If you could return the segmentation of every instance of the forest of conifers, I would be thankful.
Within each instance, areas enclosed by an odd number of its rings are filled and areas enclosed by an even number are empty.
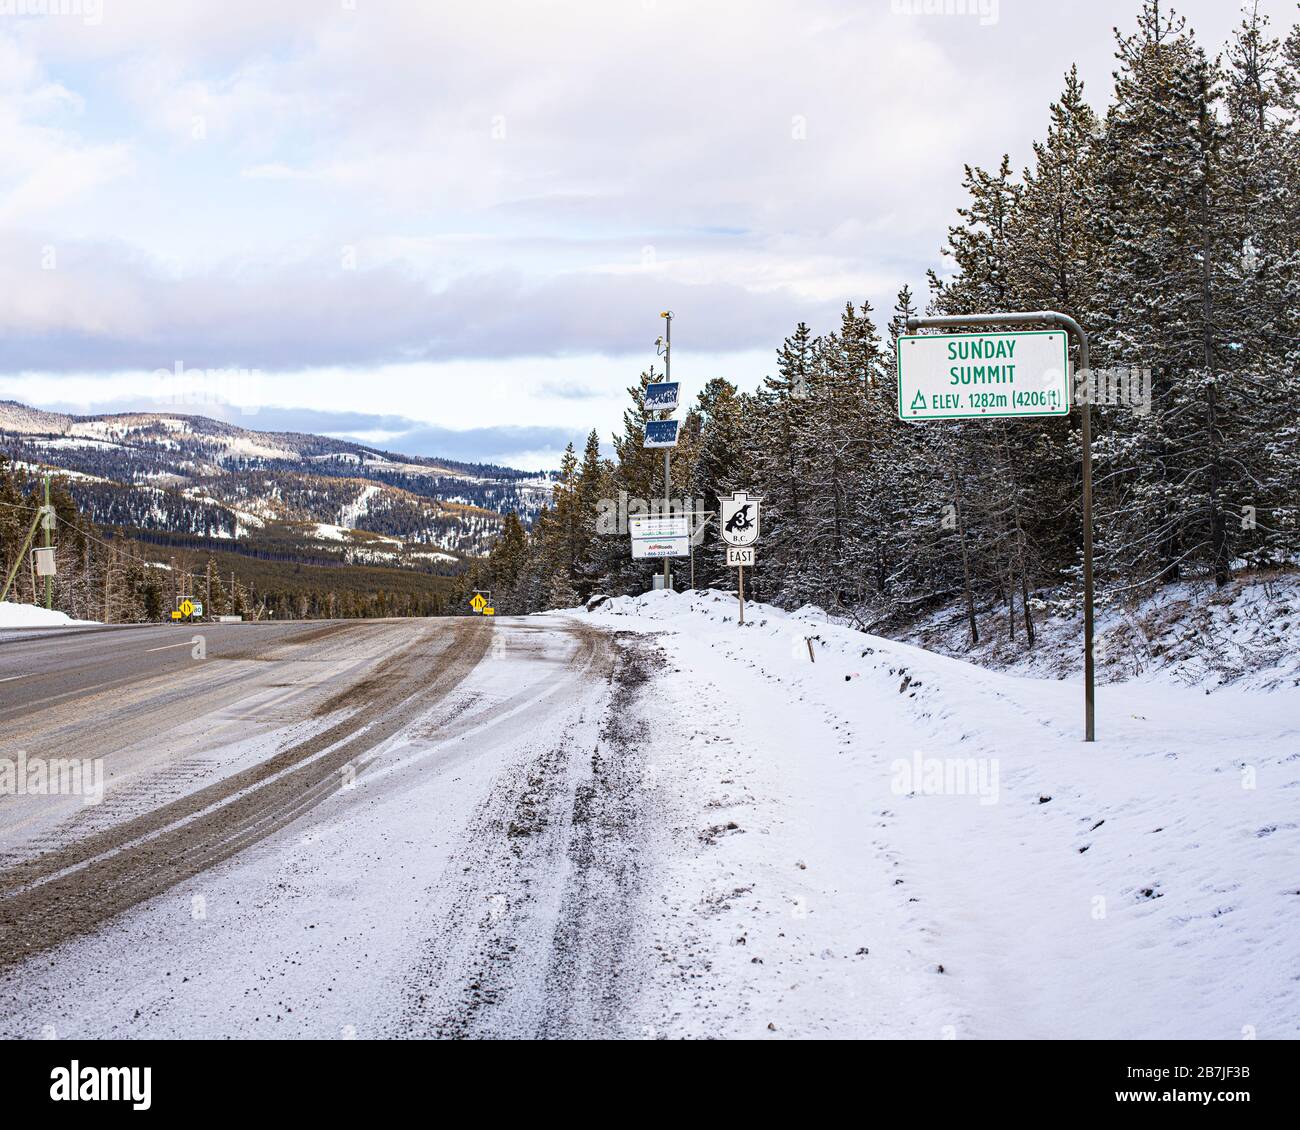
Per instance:
[[[756,392],[744,392],[722,376],[709,381],[687,413],[672,461],[672,494],[689,507],[716,508],[718,495],[740,489],[763,496],[763,531],[749,594],[790,607],[812,602],[875,621],[947,605],[974,610],[1031,642],[1038,610],[1072,607],[1081,576],[1080,412],[1065,417],[905,424],[898,419],[895,345],[909,315],[1054,310],[1072,316],[1091,334],[1093,370],[1121,371],[1149,384],[1149,401],[1093,407],[1098,585],[1102,601],[1130,600],[1178,579],[1223,584],[1241,571],[1294,567],[1300,552],[1300,105],[1300,28],[1276,37],[1262,16],[1249,15],[1222,49],[1207,48],[1167,6],[1146,0],[1131,31],[1116,33],[1115,91],[1108,107],[1092,107],[1078,72],[1067,73],[1029,167],[1017,173],[1006,157],[965,169],[966,200],[946,238],[947,272],[930,276],[923,296],[903,285],[894,310],[881,317],[866,303],[847,302],[839,324],[820,333],[801,323],[780,343],[773,372]],[[651,373],[640,374],[609,458],[594,431],[581,454],[569,448],[552,505],[528,531],[515,519],[462,587],[490,589],[499,614],[569,606],[596,592],[646,592],[659,563],[631,561],[627,531],[602,521],[613,499],[663,499],[661,452],[644,449],[639,396]],[[695,552],[696,586],[735,587],[715,531],[708,531]]]

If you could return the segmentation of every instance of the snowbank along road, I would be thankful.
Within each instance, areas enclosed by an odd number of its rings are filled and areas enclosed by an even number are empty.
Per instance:
[[[99,765],[103,800],[37,787],[0,796],[0,1036],[474,1036],[1224,1036],[1296,1036],[1297,819],[1300,754],[1294,687],[1238,694],[1156,684],[1101,688],[1102,741],[1087,749],[1077,741],[1076,685],[1005,675],[758,605],[736,626],[733,597],[656,595],[585,613],[506,618],[61,629],[0,634],[0,766]],[[976,771],[944,792],[929,788],[927,771],[956,764]]]

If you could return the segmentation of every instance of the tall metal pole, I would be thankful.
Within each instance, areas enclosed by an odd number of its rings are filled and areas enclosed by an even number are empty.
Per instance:
[[[1082,505],[1084,569],[1085,685],[1085,742],[1095,741],[1094,596],[1093,533],[1093,496],[1091,442],[1091,406],[1093,382],[1090,365],[1088,336],[1076,323],[1074,327],[1079,345],[1079,367],[1087,384],[1081,407],[1082,483]]]
[[[671,381],[671,328],[673,315],[671,309],[663,314],[666,324],[664,362],[665,366],[665,382]],[[664,493],[665,505],[663,513],[665,518],[670,517],[671,493],[670,448],[664,448]],[[664,589],[670,588],[671,566],[671,558],[664,557]]]
[[[44,546],[48,549],[51,545],[51,539],[52,513],[50,509],[50,477],[48,473],[44,476],[44,498],[45,512],[42,519],[44,530]],[[52,577],[47,573],[45,580],[45,606],[47,610],[52,610]]]
[[[994,325],[1053,324],[1062,327],[1075,338],[1079,351],[1074,387],[1079,388],[1078,376],[1082,372],[1086,382],[1081,400],[1082,492],[1082,508],[1084,567],[1084,670],[1085,692],[1085,741],[1093,742],[1095,738],[1094,594],[1093,543],[1093,497],[1091,441],[1091,375],[1088,336],[1076,320],[1067,315],[1053,311],[1037,311],[908,318],[907,331],[913,333],[920,328],[969,328]]]

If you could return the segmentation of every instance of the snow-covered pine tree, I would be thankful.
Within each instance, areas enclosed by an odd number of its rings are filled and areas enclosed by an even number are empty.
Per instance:
[[[717,512],[719,495],[732,493],[737,490],[756,490],[758,485],[750,481],[748,428],[755,406],[752,397],[741,397],[734,385],[722,378],[713,378],[699,394],[694,408],[700,422],[700,439],[688,483],[688,493],[692,498],[703,499],[705,508]],[[733,571],[725,565],[725,551],[719,535],[716,514],[694,552],[697,588],[717,587],[726,588],[734,584]]]
[[[1260,438],[1238,430],[1249,415],[1247,374],[1250,351],[1238,340],[1233,311],[1245,305],[1241,236],[1234,234],[1226,205],[1231,194],[1225,164],[1228,135],[1219,114],[1222,76],[1181,20],[1163,11],[1158,0],[1145,0],[1135,33],[1117,36],[1116,101],[1107,116],[1101,147],[1098,223],[1103,250],[1091,321],[1099,328],[1099,363],[1151,370],[1152,411],[1144,415],[1125,408],[1101,410],[1107,424],[1100,442],[1100,516],[1109,538],[1105,569],[1127,588],[1209,570],[1221,584],[1228,579],[1235,554],[1228,512],[1248,487],[1233,454]]]
[[[1227,127],[1222,152],[1217,216],[1225,229],[1224,252],[1216,273],[1216,299],[1229,330],[1223,377],[1233,398],[1222,421],[1225,556],[1257,565],[1280,563],[1300,551],[1296,512],[1300,501],[1300,465],[1295,406],[1300,400],[1300,184],[1294,96],[1300,88],[1295,79],[1295,62],[1268,30],[1268,19],[1252,4],[1227,49],[1224,75]]]
[[[925,425],[931,465],[943,469],[948,495],[933,539],[935,564],[944,563],[942,574],[953,575],[960,564],[960,588],[968,611],[977,592],[994,594],[1006,606],[1008,635],[1015,638],[1017,599],[1029,638],[1033,638],[1028,594],[1036,582],[1029,572],[1038,555],[1030,546],[1036,521],[1033,512],[1035,497],[1025,473],[1025,461],[1045,448],[1040,439],[1045,425],[1033,420],[1017,421],[1011,428],[1003,421],[980,420]],[[958,269],[954,278],[944,281],[931,274],[932,310],[946,315],[1020,310],[1024,307],[1012,283],[1012,223],[1020,205],[1022,188],[1014,182],[1008,157],[1004,155],[995,174],[967,165],[964,183],[971,203],[957,211],[962,222],[949,228],[947,252]],[[1044,475],[1067,475],[1064,467],[1043,466]],[[943,547],[956,536],[957,554],[943,554]]]
[[[752,458],[756,480],[763,485],[763,563],[754,577],[753,595],[758,599],[796,599],[791,589],[801,587],[793,580],[801,573],[803,508],[800,497],[807,484],[806,472],[799,461],[806,450],[803,434],[817,345],[810,327],[801,321],[777,352],[777,375],[765,377],[758,394],[754,423]]]

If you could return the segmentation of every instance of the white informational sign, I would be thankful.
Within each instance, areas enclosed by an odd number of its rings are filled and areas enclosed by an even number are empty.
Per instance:
[[[628,518],[633,559],[658,559],[672,557],[685,557],[690,555],[690,520],[684,515],[664,517],[637,516]]]
[[[1044,331],[907,336],[898,338],[898,415],[907,421],[965,418],[1027,417],[1065,415],[1069,413],[1068,343],[1065,331]]]
[[[679,421],[675,420],[666,420],[662,421],[650,421],[645,424],[645,437],[643,447],[648,448],[669,448],[677,446]]]
[[[722,539],[727,545],[739,547],[751,546],[757,541],[759,534],[759,516],[760,496],[751,496],[745,492],[738,492],[730,496],[719,496],[720,512],[720,528]]]
[[[680,382],[660,382],[650,384],[646,387],[643,399],[643,407],[645,411],[675,411],[678,406]]]
[[[755,564],[756,550],[752,547],[736,547],[728,546],[726,553],[726,563],[728,567],[751,567]]]

